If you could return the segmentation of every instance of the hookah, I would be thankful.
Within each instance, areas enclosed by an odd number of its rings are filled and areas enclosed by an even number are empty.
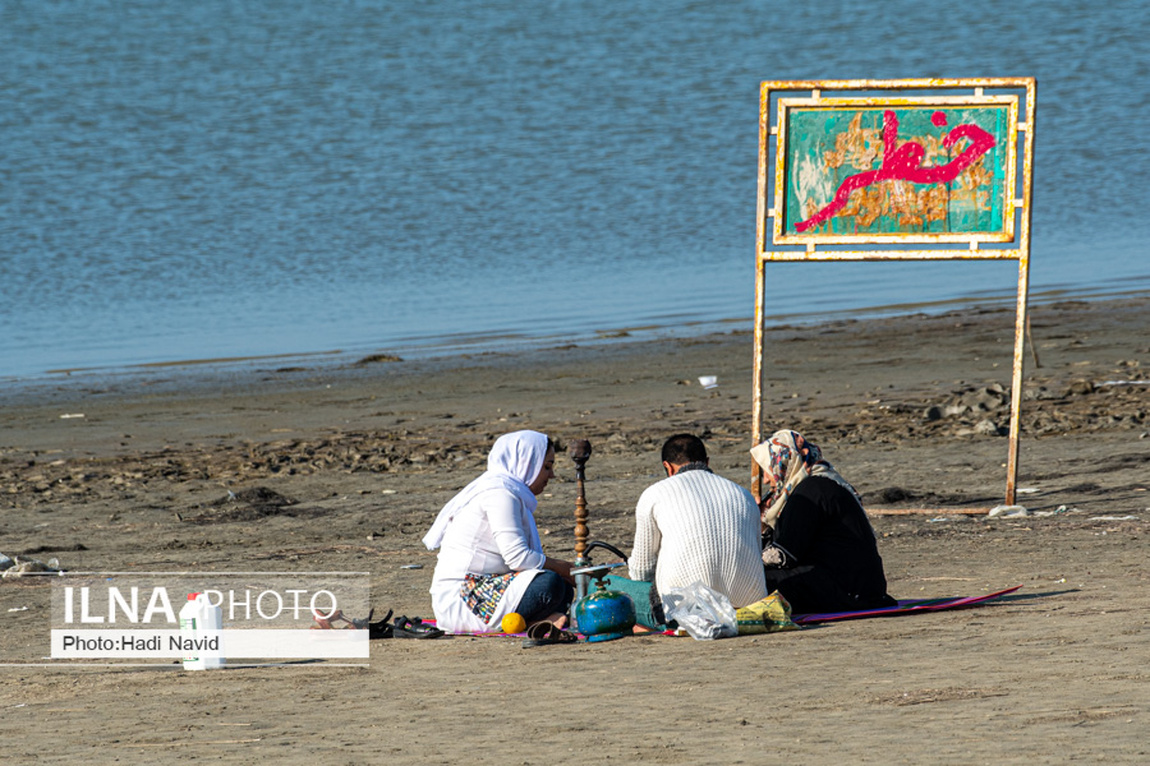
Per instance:
[[[575,567],[571,570],[576,580],[576,599],[571,610],[571,617],[578,630],[591,642],[614,640],[628,635],[635,624],[635,609],[631,598],[623,593],[608,589],[605,580],[611,570],[626,565],[626,557],[618,548],[601,541],[586,542],[589,532],[587,525],[588,514],[585,493],[585,466],[591,454],[590,441],[581,439],[570,442],[568,453],[576,465],[577,493],[575,513]],[[623,562],[594,565],[589,558],[590,551],[598,547],[605,548],[621,558]],[[592,592],[588,592],[591,579],[595,580],[597,588]]]

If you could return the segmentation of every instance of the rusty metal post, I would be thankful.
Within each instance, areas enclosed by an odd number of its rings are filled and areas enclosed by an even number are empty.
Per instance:
[[[583,439],[571,441],[568,448],[568,454],[576,465],[577,491],[574,534],[575,538],[575,567],[586,567],[590,562],[585,558],[585,553],[589,531],[587,524],[588,515],[585,494],[585,465],[592,452],[590,441]],[[576,575],[576,603],[586,595],[589,583],[587,574]]]
[[[1005,504],[1015,505],[1019,456],[1020,420],[1022,393],[1024,335],[1029,335],[1029,316],[1027,312],[1029,281],[1030,252],[1029,241],[1033,207],[1031,182],[1033,171],[1034,132],[1036,115],[1035,92],[1036,84],[1032,81],[1027,91],[1026,108],[1026,121],[1017,127],[1026,134],[1023,155],[1023,198],[1016,201],[1021,210],[1022,224],[1020,229],[1018,292],[1016,315],[1016,331],[1012,377],[1012,391],[1009,433],[1009,447]],[[1035,365],[1039,362],[1035,353]]]
[[[757,196],[755,310],[754,321],[754,341],[751,448],[756,446],[763,440],[764,396],[764,356],[766,312],[766,263],[762,254],[766,251],[767,231],[767,218],[775,216],[775,211],[768,207],[768,176],[769,142],[772,134],[769,89],[761,88],[760,96],[758,191]],[[761,473],[752,461],[751,490],[757,500],[761,496]]]
[[[752,421],[751,448],[755,447],[764,440],[763,426],[764,410],[764,372],[765,334],[765,262],[761,259],[756,259],[756,270],[754,344],[752,410]],[[751,464],[752,470],[751,491],[757,500],[761,498],[761,489],[762,473],[752,459]]]
[[[1006,505],[1013,505],[1016,501],[1020,428],[1020,419],[1023,379],[1025,331],[1029,269],[1029,258],[1025,256],[1020,259],[1018,296],[1012,374],[1011,400],[1009,430],[1009,447],[1007,469],[1007,481],[1004,501]]]

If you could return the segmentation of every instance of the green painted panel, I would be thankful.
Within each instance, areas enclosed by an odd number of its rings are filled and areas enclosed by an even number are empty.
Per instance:
[[[1006,231],[1007,170],[1011,119],[1007,105],[982,106],[849,107],[789,108],[786,114],[785,157],[785,200],[783,230],[784,234],[895,235],[998,233]]]

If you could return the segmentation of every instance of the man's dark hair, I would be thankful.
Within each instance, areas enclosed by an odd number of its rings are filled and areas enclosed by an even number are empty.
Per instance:
[[[702,440],[691,434],[678,434],[667,439],[662,448],[662,461],[675,466],[698,462],[702,463],[708,460],[706,449]]]

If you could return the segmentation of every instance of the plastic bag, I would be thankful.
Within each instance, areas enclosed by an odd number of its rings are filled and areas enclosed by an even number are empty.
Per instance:
[[[667,620],[673,620],[690,635],[697,640],[707,640],[736,636],[738,632],[736,611],[727,597],[717,592],[700,582],[696,582],[685,588],[672,589],[661,595]]]

